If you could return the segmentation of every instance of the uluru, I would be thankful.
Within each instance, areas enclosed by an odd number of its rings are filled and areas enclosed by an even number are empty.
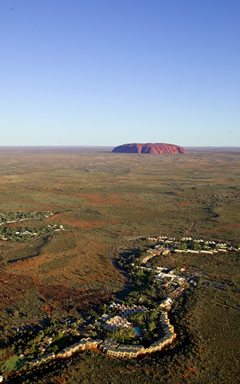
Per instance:
[[[125,144],[115,147],[112,151],[112,152],[125,153],[136,153],[155,154],[187,154],[186,150],[182,147],[177,145],[172,144],[160,143],[153,143],[141,144],[134,143],[130,144]]]

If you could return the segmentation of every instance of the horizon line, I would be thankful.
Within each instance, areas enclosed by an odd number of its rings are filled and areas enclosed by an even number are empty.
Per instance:
[[[31,147],[46,148],[80,148],[84,147],[95,148],[104,148],[102,147],[109,148],[117,146],[115,145],[87,145],[89,144],[83,145],[38,145],[35,144],[31,145],[0,145],[0,148],[33,148]],[[197,146],[199,145],[182,145],[183,147],[188,148],[240,148],[240,145],[226,145],[228,146],[220,145],[222,146],[203,145]]]

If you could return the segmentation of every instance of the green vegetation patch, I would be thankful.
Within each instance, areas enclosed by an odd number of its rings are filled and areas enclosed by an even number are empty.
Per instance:
[[[211,383],[215,384],[222,383],[233,383],[239,381],[239,361],[238,357],[240,352],[239,339],[237,336],[240,332],[239,309],[239,300],[235,292],[230,290],[224,291],[212,289],[210,294],[209,290],[202,288],[198,295],[198,301],[193,314],[193,331],[198,333],[201,340],[201,350],[197,362],[197,368],[201,373],[202,383]]]
[[[65,337],[61,337],[61,338],[53,342],[47,349],[47,353],[53,352],[55,353],[69,346],[70,342],[69,338]]]
[[[60,225],[61,226],[56,225],[52,225],[48,224],[49,225],[33,228],[29,228],[25,226],[21,227],[17,227],[3,226],[0,227],[0,239],[6,241],[20,241],[27,242],[37,238],[55,231],[59,231],[63,229],[64,228]]]
[[[12,357],[9,360],[4,363],[3,370],[7,372],[11,372],[16,371],[22,367],[27,360],[16,355]]]
[[[64,255],[63,256],[57,257],[56,257],[52,260],[48,262],[44,263],[39,266],[39,271],[40,273],[45,274],[55,270],[58,268],[62,268],[67,266],[69,262],[68,260],[68,256]]]
[[[206,151],[191,151],[185,156],[155,156],[103,153],[86,154],[71,149],[58,152],[45,150],[40,154],[17,156],[15,151],[9,149],[8,158],[2,157],[0,165],[1,185],[5,189],[0,192],[0,205],[2,213],[7,210],[40,209],[65,212],[64,221],[79,239],[79,253],[83,255],[81,273],[74,273],[75,257],[69,257],[68,279],[75,288],[81,287],[81,283],[95,281],[91,268],[97,263],[98,276],[103,275],[110,291],[113,287],[112,280],[116,279],[108,263],[99,263],[100,257],[96,257],[97,252],[103,254],[106,260],[109,248],[124,239],[138,234],[144,236],[159,234],[170,236],[191,236],[195,238],[216,239],[232,242],[239,242],[239,214],[240,192],[239,153]],[[71,359],[56,361],[9,379],[14,384],[27,382],[32,383],[56,383],[57,380],[70,383],[163,383],[180,384],[184,383],[203,384],[236,383],[240,380],[236,357],[239,353],[238,333],[239,329],[239,254],[232,252],[215,255],[174,254],[157,256],[149,263],[179,269],[183,267],[208,274],[201,277],[198,288],[179,298],[170,315],[180,337],[165,353],[134,361],[118,361],[96,353],[83,353]],[[17,241],[1,242],[0,248],[2,260],[13,260],[25,256],[34,256],[45,252],[51,254],[51,262],[43,266],[43,273],[56,267],[64,261],[58,258],[60,252],[71,252],[76,243],[73,236],[70,242],[64,239],[65,234],[52,232],[39,239],[32,238],[26,246]],[[139,294],[141,294],[141,303],[151,304],[156,298],[160,301],[165,295],[160,284],[154,283],[151,274],[146,271],[142,273],[133,267],[134,274],[128,286],[134,286],[134,291],[128,296],[129,304],[139,304]],[[45,318],[48,314],[36,308],[47,305],[36,291],[26,289],[11,307],[15,320],[22,307],[30,320],[37,318],[41,311]],[[76,305],[66,298],[65,306],[54,308],[52,315],[61,318]],[[22,223],[31,229],[45,225],[45,217],[32,219]],[[91,290],[86,290],[86,294],[78,301],[79,310],[91,305]],[[1,340],[10,356],[13,341],[3,333]],[[143,332],[151,319],[143,319],[138,322]],[[64,271],[60,268],[53,277],[61,279]],[[19,275],[15,271],[13,285],[18,283]],[[157,329],[149,330],[150,335],[154,340]],[[96,291],[96,297],[104,289],[99,285]],[[3,309],[4,319],[12,317]],[[121,260],[124,268],[125,258],[122,253]],[[20,353],[17,346],[13,353]],[[7,273],[12,273],[9,264]],[[6,296],[14,295],[11,290]],[[118,270],[115,275],[121,276]]]
[[[75,237],[66,236],[65,233],[60,232],[57,236],[53,236],[48,243],[44,248],[44,253],[52,254],[56,254],[56,253],[69,251],[75,249],[77,245],[77,238]]]
[[[53,215],[53,213],[49,211],[9,211],[5,212],[0,212],[0,225],[7,223],[7,224],[20,222],[28,220],[39,219],[47,218]]]

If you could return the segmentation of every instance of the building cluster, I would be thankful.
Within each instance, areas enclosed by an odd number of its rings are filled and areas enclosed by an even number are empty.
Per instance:
[[[28,230],[24,227],[20,227],[12,226],[11,224],[21,223],[21,222],[29,220],[35,220],[39,219],[48,218],[54,215],[53,212],[47,211],[18,211],[14,212],[0,213],[0,240],[6,241],[13,240],[22,240],[27,239],[42,235],[47,232],[52,231],[59,231],[64,230],[63,226],[54,224],[50,225],[50,224],[44,227],[39,227],[34,229]]]
[[[169,321],[167,312],[160,312],[160,324],[162,331],[160,332],[159,339],[146,348],[141,345],[134,345],[120,344],[110,339],[106,339],[103,343],[100,344],[99,349],[103,352],[110,356],[113,356],[119,358],[128,358],[130,359],[135,358],[141,355],[154,353],[155,352],[160,351],[173,342],[176,337],[176,333],[174,332],[174,328]]]
[[[124,318],[127,318],[134,314],[138,312],[146,312],[147,310],[147,308],[143,306],[137,305],[133,305],[132,307],[117,303],[117,304],[114,303],[110,305],[110,307],[118,309],[119,313],[119,317],[120,316]]]
[[[175,334],[173,325],[171,325],[168,317],[167,312],[161,312],[160,317],[160,322],[162,329],[161,333],[160,334],[160,338],[152,344],[151,345],[148,349],[149,349],[148,353],[162,350],[164,347],[172,343],[176,337],[176,332]]]
[[[114,308],[118,310],[119,315],[113,317],[104,313],[101,317],[101,323],[104,328],[108,330],[113,331],[117,328],[119,327],[128,328],[132,328],[133,324],[127,320],[130,316],[136,313],[140,312],[144,312],[148,311],[144,306],[140,306],[134,305],[132,307],[117,303],[118,304],[114,303],[110,305],[110,308]]]
[[[102,315],[101,318],[103,320],[102,325],[104,328],[110,331],[114,331],[115,329],[119,327],[126,328],[130,328],[132,327],[132,323],[128,322],[127,318],[123,318],[119,316],[114,316],[114,317]]]
[[[166,236],[160,236],[156,237],[148,237],[148,240],[153,241],[159,241],[168,239],[168,237]]]
[[[160,307],[163,308],[170,309],[171,306],[173,301],[169,296],[168,298],[166,298],[163,300],[162,301],[160,304]]]
[[[120,344],[110,339],[106,339],[100,346],[100,350],[104,353],[105,353],[109,356],[111,356],[121,358],[136,358],[139,354],[140,350],[139,345],[134,345]]]
[[[99,339],[82,338],[84,339],[82,339],[74,344],[57,353],[56,357],[59,358],[66,358],[71,356],[75,353],[79,351],[89,350],[98,348],[99,344],[103,341]]]
[[[50,345],[51,344],[53,339],[52,338],[52,337],[47,336],[45,337],[44,337],[43,341],[39,349],[40,351],[44,352]]]
[[[121,344],[109,339],[102,340],[98,339],[84,338],[70,346],[64,349],[56,354],[52,352],[52,353],[45,355],[35,359],[28,362],[28,366],[35,366],[40,365],[54,359],[60,359],[67,358],[73,355],[78,352],[82,351],[91,350],[97,349],[109,356],[120,358],[128,358],[130,359],[135,358],[141,355],[154,353],[155,352],[160,351],[168,345],[172,343],[176,337],[176,334],[174,330],[174,327],[170,324],[167,312],[159,312],[159,327],[161,330],[159,334],[159,339],[146,348],[144,346],[140,345]]]
[[[199,275],[191,273],[183,274],[186,268],[181,268],[178,274],[177,270],[164,267],[157,267],[155,262],[152,267],[151,264],[146,264],[149,259],[159,255],[166,255],[173,252],[178,253],[215,254],[219,252],[240,251],[238,247],[212,241],[206,241],[199,239],[194,240],[190,237],[184,237],[178,240],[164,236],[150,237],[147,239],[158,243],[147,251],[148,255],[143,258],[138,264],[130,264],[135,267],[131,274],[135,274],[136,268],[141,268],[155,274],[156,290],[159,289],[159,283],[165,290],[166,299],[162,300],[159,306],[159,302],[155,299],[155,304],[160,307],[160,311],[158,311],[158,325],[157,323],[158,338],[145,348],[145,343],[148,338],[139,337],[137,342],[133,345],[120,343],[109,338],[105,340],[86,338],[86,335],[92,335],[95,333],[88,333],[84,332],[85,337],[73,344],[56,353],[53,352],[42,356],[28,362],[26,367],[33,367],[50,362],[55,359],[62,359],[67,358],[81,351],[94,350],[104,353],[108,356],[119,358],[133,359],[148,354],[154,353],[162,350],[176,339],[176,334],[173,326],[169,321],[168,313],[173,303],[173,299],[182,293],[188,286],[192,287],[198,283]],[[110,331],[114,331],[119,327],[123,329],[116,331],[117,339],[123,341],[124,337],[118,338],[119,334],[125,334],[132,337],[135,332],[142,337],[140,326],[146,331],[144,322],[134,328],[133,319],[139,320],[143,318],[145,322],[148,316],[140,315],[132,318],[133,322],[129,321],[132,315],[142,312],[150,312],[145,306],[135,305],[130,306],[114,302],[108,306],[111,314],[103,314],[100,318],[100,324],[95,319],[95,323]],[[52,337],[45,336],[39,349],[43,354],[52,343]],[[52,225],[48,224],[47,229],[57,231],[64,230],[63,225]],[[26,230],[22,235],[38,235]],[[80,332],[74,330],[74,337],[80,336]],[[88,324],[89,329],[96,329],[93,324]],[[63,321],[70,325],[73,319]],[[44,217],[52,216],[51,211]],[[20,232],[15,232],[14,235],[20,235]],[[0,229],[0,239],[1,237],[2,226]],[[142,342],[144,345],[136,344]],[[28,218],[18,220],[28,220]],[[17,328],[17,333],[20,329],[21,328]],[[0,383],[2,377],[0,374]],[[87,326],[84,324],[83,329]]]
[[[56,354],[52,352],[52,353],[45,355],[30,361],[28,363],[29,366],[34,366],[42,364],[54,359],[59,358],[66,358],[71,356],[75,353],[82,351],[93,349],[98,347],[102,340],[95,339],[95,340],[88,338],[83,338],[83,339],[64,349]]]
[[[211,255],[216,254],[220,252],[225,253],[228,251],[236,251],[236,250],[240,251],[240,247],[232,246],[228,245],[225,243],[218,243],[214,241],[205,241],[202,239],[193,239],[190,237],[182,237],[179,241],[174,238],[168,238],[165,236],[160,236],[158,237],[148,237],[148,240],[153,241],[158,243],[155,247],[150,249],[146,252],[151,253],[142,260],[142,263],[146,263],[149,259],[155,256],[163,254],[163,255],[167,254],[171,252],[180,253],[204,254],[208,254]]]
[[[34,366],[42,364],[51,361],[49,360],[53,360],[56,357],[54,353],[52,351],[52,353],[42,356],[28,362],[29,367],[30,366]]]
[[[156,274],[155,279],[158,280],[162,281],[165,277],[166,278],[172,282],[175,280],[176,280],[180,283],[182,283],[184,280],[185,279],[181,277],[177,275],[176,275],[174,270],[170,270],[170,271],[164,267],[157,267],[156,270]]]
[[[39,211],[41,212],[33,211],[19,211],[15,212],[12,212],[0,213],[0,225],[9,224],[20,222],[32,219],[40,219],[44,217],[47,218],[53,215],[53,212],[47,211]]]
[[[160,245],[156,245],[153,249],[148,249],[146,252],[150,254],[146,256],[141,260],[142,264],[146,264],[148,260],[150,260],[152,257],[162,255],[166,255],[170,254],[170,250],[167,248],[161,247]]]
[[[40,236],[50,231],[64,231],[63,225],[59,225],[55,224],[52,225],[48,224],[47,227],[41,227],[30,230],[27,230],[23,227],[18,227],[16,232],[16,228],[12,227],[1,227],[0,230],[0,240],[6,241],[13,240],[24,240],[24,238],[28,237],[33,237]]]

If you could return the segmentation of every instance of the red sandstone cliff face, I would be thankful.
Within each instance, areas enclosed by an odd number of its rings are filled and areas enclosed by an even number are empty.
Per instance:
[[[126,144],[115,147],[112,151],[113,152],[130,153],[138,153],[159,154],[167,154],[165,153],[172,154],[185,154],[186,150],[182,147],[172,144],[157,143],[155,144],[151,143],[143,144],[138,144],[135,143],[131,144]]]

